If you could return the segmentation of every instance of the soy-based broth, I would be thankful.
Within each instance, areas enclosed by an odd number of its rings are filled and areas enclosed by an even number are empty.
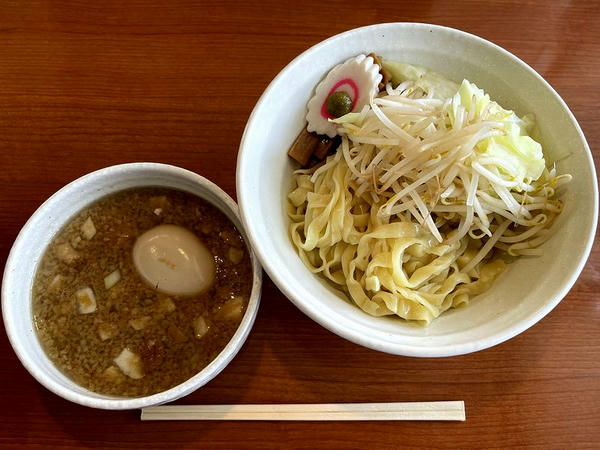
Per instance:
[[[49,245],[40,263],[33,287],[33,312],[35,325],[42,347],[55,365],[78,384],[98,393],[126,396],[142,396],[166,390],[190,378],[213,360],[230,340],[239,324],[251,293],[252,269],[247,249],[240,234],[223,213],[213,206],[189,193],[163,188],[143,188],[123,191],[104,198],[79,213],[58,234]],[[192,232],[212,255],[214,263],[214,282],[208,290],[192,295],[174,295],[161,292],[140,276],[134,264],[132,253],[136,239],[146,231],[165,224],[180,226]]]

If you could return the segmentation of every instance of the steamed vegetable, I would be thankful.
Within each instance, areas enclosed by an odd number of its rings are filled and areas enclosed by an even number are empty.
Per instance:
[[[562,206],[555,189],[570,179],[569,175],[557,176],[555,168],[547,169],[541,144],[532,138],[533,116],[521,117],[497,104],[480,88],[466,79],[459,85],[427,69],[402,63],[384,61],[383,65],[392,75],[392,80],[366,105],[338,118],[330,118],[329,123],[341,137],[341,146],[322,165],[308,170],[296,170],[288,200],[291,238],[301,259],[310,270],[323,276],[344,290],[360,309],[374,316],[392,315],[428,323],[448,309],[466,304],[469,299],[486,291],[505,266],[502,252],[512,256],[541,254],[540,246],[552,235],[550,227]]]
[[[403,82],[408,81],[414,82],[414,88],[420,88],[426,92],[432,92],[434,98],[443,99],[453,96],[457,91],[458,85],[452,81],[435,72],[423,67],[394,61],[382,60],[383,67],[391,73],[392,77],[392,86],[396,87]]]
[[[383,65],[392,75],[392,81],[382,93],[360,112],[353,112],[332,120],[342,138],[341,150],[351,171],[359,193],[370,193],[381,203],[378,216],[390,220],[401,212],[409,215],[428,228],[437,241],[442,242],[444,238],[439,230],[444,224],[456,221],[456,231],[444,239],[455,243],[465,235],[490,236],[508,219],[502,231],[514,235],[507,227],[511,224],[538,228],[522,239],[546,234],[544,224],[549,224],[552,217],[562,209],[562,203],[552,197],[555,187],[569,180],[569,175],[555,177],[555,170],[547,171],[541,144],[529,136],[535,124],[532,114],[521,117],[491,100],[488,94],[466,79],[459,85],[424,67],[384,60]],[[512,252],[531,253],[530,246],[526,249],[517,246]],[[534,248],[546,239],[528,240]],[[497,245],[503,247],[501,235]]]

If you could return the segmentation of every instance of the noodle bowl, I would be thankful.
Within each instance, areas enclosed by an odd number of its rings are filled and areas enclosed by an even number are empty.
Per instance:
[[[297,57],[273,80],[256,105],[249,119],[240,145],[236,177],[240,212],[252,246],[271,280],[298,309],[331,332],[359,345],[393,354],[422,357],[437,357],[464,354],[484,349],[508,340],[540,321],[565,297],[581,272],[594,241],[598,207],[597,184],[592,157],[582,132],[566,104],[543,78],[518,58],[490,42],[459,30],[427,24],[407,23],[389,23],[355,29],[322,42]],[[289,201],[288,196],[297,166],[285,153],[305,125],[306,109],[314,88],[332,67],[357,54],[369,50],[396,60],[426,66],[454,80],[468,79],[485,89],[501,105],[512,108],[519,114],[535,111],[538,131],[533,137],[543,143],[548,168],[555,160],[558,173],[570,173],[574,177],[560,198],[563,202],[563,211],[553,218],[550,230],[557,230],[541,247],[543,255],[532,257],[522,255],[506,267],[487,291],[471,299],[469,306],[449,309],[425,327],[414,321],[399,320],[394,316],[372,316],[356,306],[342,286],[321,275],[312,273],[302,261],[290,235]],[[452,204],[444,205],[440,200],[435,208],[457,209],[463,206]]]

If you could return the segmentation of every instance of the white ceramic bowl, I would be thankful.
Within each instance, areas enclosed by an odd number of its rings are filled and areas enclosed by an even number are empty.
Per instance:
[[[243,345],[254,322],[259,306],[262,277],[262,270],[254,255],[249,248],[253,269],[253,287],[246,312],[234,336],[218,356],[204,369],[188,380],[166,391],[145,397],[125,398],[94,393],[73,382],[57,369],[46,356],[40,345],[32,323],[31,300],[32,283],[38,264],[50,240],[74,215],[86,206],[104,196],[128,188],[147,186],[158,186],[174,188],[192,193],[214,205],[230,219],[248,242],[239,218],[237,205],[227,194],[216,185],[201,176],[177,167],[158,163],[132,163],[114,166],[99,170],[78,179],[64,187],[47,200],[32,216],[20,232],[10,252],[5,269],[2,287],[2,314],[8,337],[17,355],[27,370],[43,385],[51,391],[68,400],[87,406],[106,409],[135,409],[165,403],[187,395],[208,382],[224,369]]]
[[[473,35],[453,29],[433,25],[413,23],[387,23],[352,30],[323,41],[301,54],[279,73],[262,95],[250,117],[240,146],[237,175],[237,194],[242,218],[254,249],[267,273],[288,298],[313,319],[333,332],[358,344],[389,353],[422,357],[458,355],[484,349],[509,339],[536,323],[556,306],[574,284],[585,263],[592,245],[597,221],[598,193],[594,167],[589,148],[578,124],[565,103],[543,78],[518,58],[494,44]],[[536,115],[547,157],[554,159],[571,154],[558,164],[559,172],[572,174],[574,178],[565,197],[565,209],[555,224],[556,234],[543,246],[544,257],[523,258],[510,265],[489,291],[473,300],[467,307],[446,312],[425,329],[397,319],[372,317],[342,299],[338,292],[305,268],[296,253],[288,236],[285,206],[293,165],[285,153],[305,123],[306,105],[316,85],[333,66],[355,55],[372,51],[389,59],[426,66],[457,82],[467,78],[489,93],[500,104],[521,114],[532,112]]]

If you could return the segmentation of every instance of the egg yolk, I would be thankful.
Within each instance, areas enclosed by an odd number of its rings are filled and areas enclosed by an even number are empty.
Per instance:
[[[143,279],[158,291],[172,295],[193,295],[205,291],[213,284],[215,276],[215,265],[213,256],[210,252],[194,233],[182,227],[174,225],[159,225],[145,232],[136,240],[133,250],[133,259],[135,267]]]

